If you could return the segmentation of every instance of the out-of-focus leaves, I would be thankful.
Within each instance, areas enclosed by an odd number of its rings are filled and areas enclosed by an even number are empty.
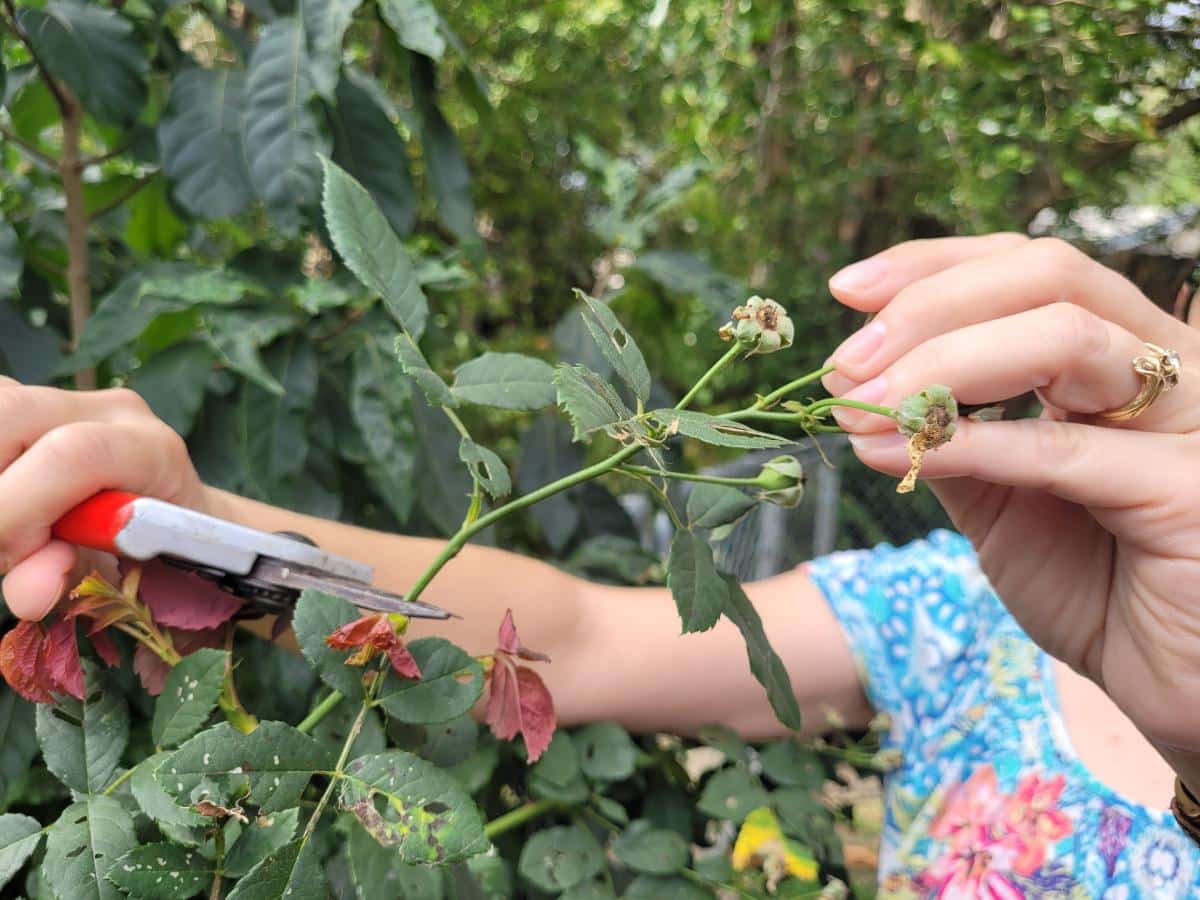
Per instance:
[[[177,244],[187,234],[187,226],[172,210],[168,196],[166,179],[160,175],[153,178],[131,198],[128,204],[129,215],[124,234],[126,242],[136,253],[144,257],[169,257]]]
[[[34,327],[14,304],[8,301],[0,301],[0,365],[4,366],[5,372],[25,384],[45,384],[61,362],[60,339],[49,326]]]
[[[300,15],[308,42],[310,73],[316,92],[328,100],[332,100],[338,81],[342,60],[344,35],[357,9],[361,4],[361,0],[299,0]]]
[[[198,342],[188,341],[176,345],[154,356],[135,371],[129,385],[146,400],[155,414],[182,435],[189,434],[203,401],[207,376],[213,366],[214,356],[211,348]]]
[[[438,13],[428,0],[381,0],[380,9],[384,19],[394,32],[401,45],[415,52],[434,59],[440,59],[445,51],[446,43],[440,31]]]
[[[8,222],[0,220],[0,301],[6,300],[16,294],[19,288],[24,261],[18,237],[14,229]]]
[[[447,227],[462,240],[473,241],[477,239],[474,204],[472,199],[470,172],[457,138],[437,104],[436,77],[432,63],[426,56],[414,55],[412,62],[412,76],[413,95],[420,122],[420,132],[429,177],[437,204],[439,216]]]

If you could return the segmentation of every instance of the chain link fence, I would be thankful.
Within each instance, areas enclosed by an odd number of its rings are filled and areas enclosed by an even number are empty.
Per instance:
[[[850,450],[845,435],[829,435],[781,450],[748,453],[732,463],[707,469],[704,474],[734,477],[754,477],[766,461],[783,452],[799,458],[808,477],[804,498],[799,507],[788,509],[762,503],[735,525],[728,535],[713,544],[718,565],[742,581],[753,581],[783,572],[807,560],[836,550],[869,547],[882,542],[898,545],[924,536],[937,527],[953,527],[928,488],[921,484],[913,494],[899,495],[895,493],[896,479],[877,473],[861,464]],[[621,501],[638,526],[643,547],[652,552],[665,555],[670,543],[673,528],[667,516],[642,495],[628,495]],[[691,485],[685,482],[672,482],[670,490],[672,500],[682,511]]]

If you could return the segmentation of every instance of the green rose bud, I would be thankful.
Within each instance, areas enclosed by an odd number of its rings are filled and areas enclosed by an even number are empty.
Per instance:
[[[795,331],[794,325],[784,308],[774,300],[753,295],[743,306],[735,308],[730,322],[721,328],[719,334],[723,340],[734,340],[748,348],[750,353],[769,353],[791,346]]]
[[[758,499],[787,508],[793,508],[799,505],[803,498],[805,478],[801,462],[792,455],[780,455],[765,463],[755,481],[756,485],[763,489],[757,495]]]

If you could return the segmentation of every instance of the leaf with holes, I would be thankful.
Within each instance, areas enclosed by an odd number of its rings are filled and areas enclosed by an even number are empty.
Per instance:
[[[583,321],[598,348],[638,399],[644,403],[650,398],[651,377],[641,351],[607,304],[595,299],[576,288],[575,295],[584,305]]]
[[[495,500],[503,499],[511,492],[512,486],[508,468],[500,457],[491,450],[464,437],[460,444],[459,456],[470,472],[473,479]]]
[[[161,748],[173,746],[192,736],[205,722],[216,706],[229,656],[228,652],[212,649],[201,649],[186,657],[172,669],[156,702],[151,730],[154,743]]]
[[[446,383],[430,366],[416,342],[406,331],[395,338],[394,348],[404,373],[419,386],[430,404],[437,406],[454,407],[458,405],[458,401]]]
[[[201,842],[201,831],[211,823],[210,819],[176,803],[172,797],[165,792],[155,777],[156,770],[170,755],[169,751],[163,751],[147,758],[138,765],[130,779],[131,792],[136,803],[143,813],[156,823],[165,836],[176,843],[193,846]]]
[[[656,828],[647,819],[634,820],[612,843],[612,852],[624,865],[637,872],[655,875],[670,875],[682,869],[689,860],[688,844],[677,832],[668,829]]]
[[[470,710],[483,692],[483,670],[477,659],[443,638],[429,637],[413,641],[407,646],[422,672],[421,680],[402,679],[389,671],[378,695],[378,702],[390,716],[407,723],[422,724],[445,722]]]
[[[41,824],[29,816],[9,813],[0,816],[0,888],[6,885],[38,847],[41,841]]]
[[[248,735],[224,722],[190,739],[158,767],[154,776],[166,792],[182,805],[190,805],[204,798],[225,807],[246,795],[265,815],[295,806],[312,776],[317,772],[333,770],[337,754],[314,739],[283,723],[266,721]]]
[[[739,823],[753,810],[769,804],[769,795],[756,778],[742,766],[733,766],[718,771],[709,778],[697,803],[699,811],[713,818],[727,820]]]
[[[101,795],[96,795],[67,807],[49,830],[45,857],[42,863],[42,877],[55,896],[75,900],[117,900],[122,894],[104,878],[112,863],[134,848],[137,843],[133,821],[118,799]]]
[[[666,429],[712,445],[744,449],[759,449],[783,447],[793,443],[786,439],[759,431],[741,423],[694,411],[686,410],[660,409],[653,413],[654,418]]]
[[[293,18],[281,18],[265,26],[249,62],[243,137],[245,153],[252,180],[273,221],[286,233],[295,233],[301,224],[303,210],[317,204],[320,190],[320,165],[317,154],[328,154],[331,144],[321,131],[318,117],[310,103],[315,93],[302,24]]]
[[[299,808],[294,808],[258,818],[243,828],[233,845],[228,849],[224,863],[225,875],[239,879],[270,855],[277,852],[293,840],[299,824]]]
[[[365,828],[352,828],[346,842],[346,853],[352,882],[357,892],[357,900],[442,900],[444,893],[444,870],[431,866],[400,863],[393,848],[379,844]],[[469,894],[463,900],[473,896]]]
[[[324,174],[323,208],[327,226],[336,249],[346,264],[363,285],[380,296],[389,312],[401,327],[417,340],[422,335],[428,315],[428,304],[418,282],[408,252],[366,189],[346,171],[328,159],[323,158]]]
[[[542,360],[520,354],[487,352],[456,368],[452,393],[461,400],[482,405],[515,410],[536,410],[555,403],[554,368]]]
[[[555,368],[553,382],[556,389],[557,404],[567,415],[572,423],[574,441],[587,440],[591,433],[630,419],[633,415],[610,385],[593,372],[582,366],[562,365]]]
[[[552,893],[560,893],[597,874],[604,865],[604,852],[592,834],[580,825],[554,827],[537,832],[523,847],[518,864],[519,873],[536,888]]]
[[[755,500],[740,489],[727,485],[699,483],[694,486],[688,496],[687,505],[687,517],[692,526],[709,529],[735,523],[757,505]]]
[[[484,832],[483,821],[478,809],[459,783],[430,763],[412,754],[397,750],[355,759],[345,767],[339,798],[341,808],[351,813],[380,844],[394,848],[399,860],[406,863],[434,863],[445,866],[486,851],[490,843]]]
[[[107,880],[131,897],[149,900],[185,900],[196,895],[212,883],[216,870],[214,862],[196,851],[168,843],[152,843],[139,846],[123,855],[111,865],[106,874]]]
[[[724,613],[739,629],[746,645],[750,666],[753,674],[766,690],[769,702],[779,721],[790,729],[797,731],[801,728],[801,712],[785,666],[770,644],[760,617],[741,587],[733,577],[725,576],[729,591],[729,600]]]
[[[101,672],[92,661],[84,660],[83,664],[85,679],[85,692],[83,701],[65,698],[56,706],[39,706],[36,715],[36,731],[47,768],[68,787],[82,794],[96,794],[107,786],[118,765],[129,738],[129,712],[123,694],[108,687]]]
[[[179,72],[173,81],[167,107],[157,127],[157,132],[163,170],[171,181],[175,199],[190,213],[206,219],[230,218],[242,212],[254,197],[243,146],[242,121],[245,110],[245,73],[239,70],[194,68]]]
[[[590,779],[602,781],[617,781],[633,776],[639,750],[627,732],[615,722],[599,722],[584,726],[575,733],[574,740],[579,751],[582,770]]]
[[[667,572],[667,582],[677,606],[684,633],[703,632],[713,627],[727,606],[728,588],[715,565],[711,548],[705,538],[688,529],[682,528],[676,530],[670,549]]]
[[[264,859],[247,872],[227,896],[226,900],[308,900],[328,900],[329,889],[319,858],[318,842],[297,839]]]

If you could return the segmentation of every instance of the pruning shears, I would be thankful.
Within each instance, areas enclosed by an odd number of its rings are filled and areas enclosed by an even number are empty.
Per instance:
[[[156,499],[119,491],[102,491],[67,513],[52,527],[53,536],[69,543],[140,561],[155,559],[210,580],[222,589],[245,600],[258,612],[289,613],[301,591],[310,587],[345,599],[359,607],[417,618],[448,619],[454,614],[436,606],[414,601],[370,586],[374,570],[368,565],[322,551],[303,535],[259,531]]]

